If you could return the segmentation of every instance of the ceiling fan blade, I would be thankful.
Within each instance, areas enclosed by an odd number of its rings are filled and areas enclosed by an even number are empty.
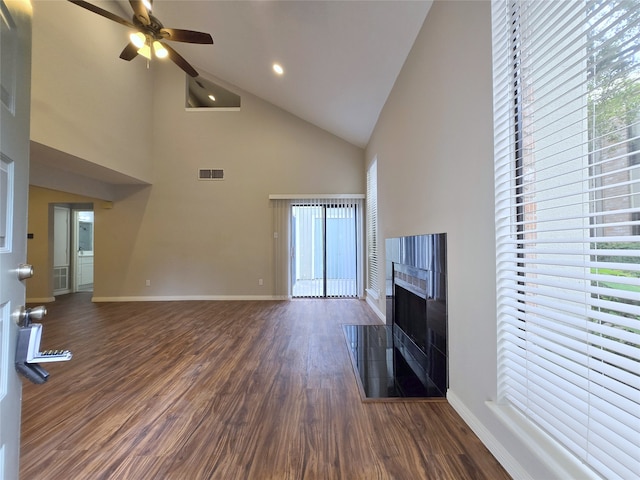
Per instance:
[[[141,0],[128,0],[133,10],[136,17],[143,25],[147,26],[151,23],[147,9]]]
[[[123,50],[120,55],[120,58],[127,61],[130,61],[137,56],[138,52],[138,47],[137,47],[131,43],[128,43],[126,47]]]
[[[189,75],[192,77],[196,77],[200,75],[181,55],[168,45],[162,42],[163,47],[167,49],[169,58]]]
[[[188,30],[168,28],[161,28],[160,33],[166,40],[199,44],[214,44],[213,40],[210,34],[206,33]]]
[[[108,11],[82,0],[67,0],[70,2],[97,14],[130,28],[137,28],[130,22]]]

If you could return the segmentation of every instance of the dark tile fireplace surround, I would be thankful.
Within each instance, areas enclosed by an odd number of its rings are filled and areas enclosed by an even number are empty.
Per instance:
[[[447,332],[447,289],[446,234],[430,234],[386,239],[385,249],[386,271],[386,325],[373,326],[355,325],[345,325],[344,330],[363,394],[368,398],[419,397],[445,397],[448,384]]]

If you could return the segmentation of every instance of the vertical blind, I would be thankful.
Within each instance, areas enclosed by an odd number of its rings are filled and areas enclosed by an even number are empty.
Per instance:
[[[275,295],[282,299],[287,299],[291,297],[290,265],[291,239],[291,198],[280,198],[280,196],[270,195],[270,205],[272,212],[273,240],[274,275]]]
[[[367,171],[367,190],[366,195],[367,217],[367,288],[377,299],[380,292],[378,276],[379,275],[378,258],[377,225],[377,160],[374,160]]]
[[[281,297],[358,297],[362,295],[361,261],[362,235],[362,195],[333,195],[303,196],[271,195],[273,210],[274,234],[274,251],[277,293]]]
[[[498,384],[500,400],[516,408],[590,468],[605,478],[637,479],[640,474],[640,2],[619,0],[560,1],[492,0],[497,268],[498,350]]]

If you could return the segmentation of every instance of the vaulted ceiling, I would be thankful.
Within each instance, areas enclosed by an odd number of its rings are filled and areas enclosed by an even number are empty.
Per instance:
[[[430,8],[431,1],[410,0],[307,0],[285,1],[264,0],[254,1],[234,0],[228,1],[154,0],[153,13],[167,27],[189,29],[211,33],[215,45],[196,45],[174,42],[170,43],[205,77],[220,78],[360,147],[366,145],[385,102]],[[119,0],[113,12],[127,18],[133,13],[128,2]],[[276,76],[271,67],[275,61],[284,67],[284,75]],[[85,13],[95,22],[110,21],[89,12]],[[101,6],[107,9],[109,4],[102,2]]]

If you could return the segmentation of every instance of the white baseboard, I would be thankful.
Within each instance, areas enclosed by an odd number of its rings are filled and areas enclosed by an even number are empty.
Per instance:
[[[381,312],[378,307],[376,303],[370,299],[368,295],[366,297],[366,301],[367,303],[372,309],[383,323],[386,323],[386,315]]]
[[[502,443],[498,441],[495,437],[477,418],[455,394],[449,389],[447,392],[447,399],[450,404],[467,424],[510,475],[515,479],[524,480],[534,480],[529,474],[509,452]]]
[[[182,296],[130,296],[108,297],[92,297],[92,302],[96,303],[107,302],[142,302],[165,301],[254,301],[291,300],[286,296],[229,296],[207,295],[184,295]]]
[[[37,298],[26,298],[25,302],[29,304],[34,303],[48,303],[55,302],[55,297],[43,297],[39,298],[35,297]]]

